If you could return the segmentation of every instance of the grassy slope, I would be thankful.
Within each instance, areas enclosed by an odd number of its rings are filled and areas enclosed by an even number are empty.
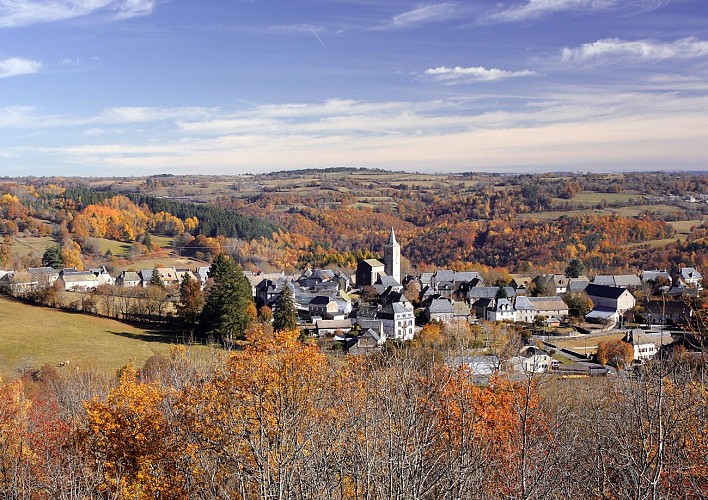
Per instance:
[[[61,369],[72,369],[78,366],[84,368],[92,367],[110,375],[133,358],[139,367],[155,353],[168,354],[171,346],[167,339],[158,333],[112,320],[29,305],[0,297],[0,372],[5,379],[18,376],[17,366],[30,364],[38,368],[46,363],[56,366],[63,361],[70,361],[70,367]]]

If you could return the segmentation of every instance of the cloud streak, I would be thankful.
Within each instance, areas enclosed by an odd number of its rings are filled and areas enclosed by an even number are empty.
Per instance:
[[[5,78],[36,73],[41,69],[41,62],[33,60],[21,58],[7,58],[9,59],[0,60],[0,78]]]
[[[444,66],[427,69],[424,73],[425,76],[439,82],[450,84],[467,83],[479,81],[495,81],[513,78],[533,76],[537,74],[533,71],[529,70],[515,71],[502,70],[497,68],[488,69],[483,67],[458,67],[451,68]]]
[[[55,22],[94,15],[102,15],[113,20],[121,20],[150,14],[155,6],[157,0],[25,0],[21,1],[15,0],[0,0],[0,27],[11,27],[28,26],[45,23]]]
[[[550,14],[566,11],[593,11],[606,10],[617,6],[617,0],[528,0],[526,3],[505,8],[488,16],[488,20],[498,22],[516,22],[540,18]]]
[[[629,41],[616,38],[606,38],[574,48],[563,48],[561,55],[561,62],[574,64],[581,63],[601,63],[631,61],[647,62],[674,59],[694,59],[708,56],[708,42],[692,37],[688,37],[669,42],[662,42],[654,40],[643,40]]]
[[[459,14],[457,5],[449,2],[433,4],[424,6],[396,15],[392,20],[388,27],[399,28],[407,28],[422,24],[443,21],[457,17]]]

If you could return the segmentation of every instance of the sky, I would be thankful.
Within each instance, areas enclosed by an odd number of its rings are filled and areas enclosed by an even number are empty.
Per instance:
[[[708,0],[475,0],[432,2],[377,0],[0,0],[0,176],[136,176],[154,174],[243,174],[292,169],[349,166],[425,172],[500,172],[681,170],[708,171]]]

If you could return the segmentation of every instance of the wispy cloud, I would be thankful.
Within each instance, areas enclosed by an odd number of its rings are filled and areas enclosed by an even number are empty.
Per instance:
[[[617,0],[529,0],[525,3],[503,8],[487,17],[489,20],[499,22],[514,22],[543,17],[548,14],[566,11],[590,11],[605,10],[613,7],[617,5]]]
[[[5,78],[22,75],[37,73],[41,68],[41,63],[38,61],[21,58],[9,58],[4,60],[0,60],[0,78]]]
[[[663,42],[652,40],[645,40],[629,41],[616,38],[606,38],[574,48],[563,48],[560,60],[564,63],[599,63],[622,62],[632,60],[645,62],[650,61],[659,61],[671,59],[691,59],[708,56],[708,42],[692,37],[688,37],[669,42]]]
[[[115,20],[119,20],[150,14],[155,6],[157,0],[25,0],[21,1],[15,0],[0,0],[0,27],[9,27],[26,26],[44,23],[53,22],[93,15],[102,15]]]
[[[512,78],[532,76],[537,74],[533,71],[529,70],[515,71],[511,71],[494,68],[489,69],[482,67],[458,67],[451,68],[444,66],[425,70],[424,75],[436,81],[449,84],[466,83],[480,81],[494,81]]]
[[[270,25],[265,31],[270,34],[285,35],[310,35],[314,32],[319,33],[325,31],[324,27],[310,24],[289,24],[287,25]]]
[[[395,28],[405,28],[425,23],[438,22],[454,18],[459,15],[459,9],[457,4],[449,2],[441,3],[427,5],[396,15],[392,20],[388,26]]]

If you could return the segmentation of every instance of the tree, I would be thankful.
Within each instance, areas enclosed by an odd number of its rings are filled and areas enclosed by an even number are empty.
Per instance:
[[[179,301],[176,307],[178,316],[184,323],[191,333],[194,329],[198,322],[204,305],[204,299],[199,282],[191,278],[189,274],[185,274],[184,278],[179,288]]]
[[[621,368],[631,363],[634,358],[634,350],[631,345],[619,339],[612,341],[599,341],[596,355],[599,363],[608,364],[617,368]]]
[[[148,250],[152,252],[153,250],[153,245],[150,233],[146,232],[142,243]]]
[[[502,298],[507,298],[508,296],[504,285],[500,284],[498,287],[495,298],[499,299]]]
[[[564,295],[563,300],[568,305],[570,317],[583,318],[594,306],[591,300],[585,292],[569,292]]]
[[[161,288],[165,288],[164,282],[162,280],[157,268],[153,268],[152,275],[149,281],[149,285],[155,286]]]
[[[285,285],[275,304],[275,309],[273,317],[273,327],[276,332],[295,330],[297,327],[297,314],[295,308],[293,294],[289,286]]]
[[[42,260],[42,264],[45,266],[51,267],[58,270],[64,267],[64,260],[62,256],[62,252],[59,245],[54,244],[47,247],[43,255]]]
[[[541,275],[533,279],[529,287],[532,296],[548,296],[555,295],[554,291],[551,291],[551,283],[545,279],[545,277]]]
[[[210,276],[213,280],[213,284],[206,298],[205,304],[200,317],[200,323],[204,331],[220,336],[223,343],[231,343],[234,339],[242,338],[251,320],[247,310],[249,305],[252,301],[251,294],[251,288],[240,267],[228,256],[224,254],[219,254],[210,268]]]
[[[584,273],[585,268],[581,260],[576,258],[571,260],[568,265],[565,271],[565,275],[570,278],[577,278]]]

